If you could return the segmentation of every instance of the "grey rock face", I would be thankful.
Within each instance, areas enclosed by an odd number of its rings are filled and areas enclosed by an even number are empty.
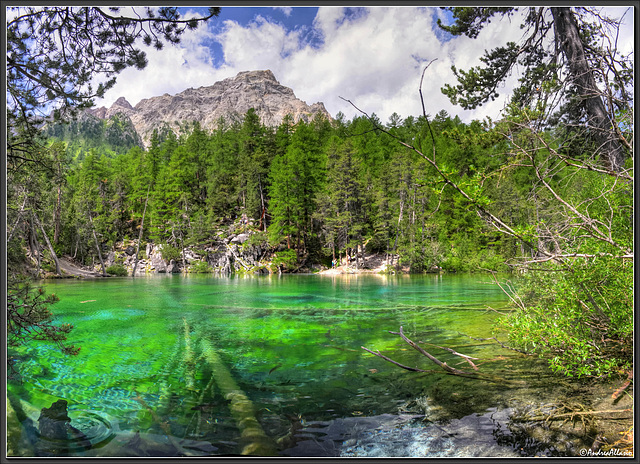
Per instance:
[[[247,233],[243,234],[240,234],[235,237],[231,240],[231,243],[236,244],[241,244],[245,242],[249,237],[249,234],[245,234]]]
[[[217,82],[212,85],[195,89],[191,88],[172,96],[167,94],[142,100],[134,107],[123,97],[119,98],[109,109],[99,108],[91,110],[92,115],[102,118],[107,118],[117,113],[128,116],[147,148],[150,144],[150,139],[154,129],[168,127],[178,135],[184,132],[185,123],[199,122],[202,129],[209,132],[218,128],[219,118],[224,117],[226,121],[240,120],[250,108],[254,108],[264,125],[272,127],[279,125],[285,116],[290,114],[295,122],[302,120],[309,121],[319,114],[332,119],[323,104],[319,102],[309,105],[295,96],[293,90],[280,84],[270,70],[240,72],[237,76]]]

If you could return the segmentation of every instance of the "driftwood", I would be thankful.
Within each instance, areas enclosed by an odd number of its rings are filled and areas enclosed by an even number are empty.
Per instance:
[[[232,253],[234,257],[244,268],[244,269],[249,270],[250,268],[250,267],[246,265],[238,255],[233,251],[232,247],[227,244],[225,244],[228,250]]]
[[[526,419],[529,421],[543,421],[560,420],[566,418],[572,419],[576,416],[594,415],[605,414],[614,414],[632,412],[632,409],[614,409],[612,410],[602,410],[580,411],[576,411],[558,414],[553,414],[529,417]],[[611,420],[630,419],[633,417],[629,416],[627,417],[621,417],[599,418],[601,420]]]
[[[478,372],[478,367],[470,360],[475,358],[459,353],[451,349],[433,345],[450,352],[468,362],[475,371],[474,372],[464,371],[448,365],[447,363],[441,361],[404,335],[402,325],[399,332],[388,331],[392,334],[398,335],[414,349],[440,367],[446,374],[451,375],[480,380],[509,384],[520,384],[524,382],[510,380],[488,374]],[[426,370],[414,367],[410,367],[397,362],[386,356],[382,355],[379,351],[375,352],[362,346],[361,348],[368,352],[404,369],[415,372],[442,372],[440,371]]]

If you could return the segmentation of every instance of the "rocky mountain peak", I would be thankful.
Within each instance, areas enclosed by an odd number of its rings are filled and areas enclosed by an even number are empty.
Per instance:
[[[255,70],[253,71],[245,71],[241,72],[236,75],[235,79],[258,80],[265,80],[272,81],[276,83],[279,83],[271,70]]]
[[[127,101],[125,97],[119,97],[113,104],[112,106],[118,106],[122,107],[126,109],[133,110],[133,106]]]
[[[203,129],[210,132],[217,129],[221,116],[228,122],[239,120],[253,107],[264,125],[274,127],[280,124],[284,117],[290,113],[295,123],[301,120],[311,121],[318,113],[331,120],[331,117],[321,102],[310,105],[296,97],[292,89],[280,84],[271,70],[243,71],[234,76],[197,89],[189,88],[175,95],[166,94],[142,100],[134,107],[123,97],[118,98],[109,109],[101,108],[91,110],[91,114],[100,118],[109,118],[117,113],[127,115],[146,146],[149,146],[153,130],[164,126],[168,127],[178,135],[182,134],[191,123],[198,122]]]

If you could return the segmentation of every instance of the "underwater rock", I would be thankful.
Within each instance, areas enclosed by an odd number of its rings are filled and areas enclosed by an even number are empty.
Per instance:
[[[67,401],[63,400],[59,400],[52,404],[50,408],[44,408],[41,410],[41,414],[38,420],[40,433],[42,438],[54,440],[63,440],[68,438],[68,431],[71,420],[68,415],[67,408]]]
[[[40,441],[37,447],[39,451],[37,454],[41,456],[55,455],[59,454],[64,456],[68,451],[75,450],[89,450],[92,446],[91,442],[85,434],[70,424],[71,420],[68,414],[67,405],[67,401],[63,400],[59,400],[52,404],[50,408],[43,408],[38,421],[39,425]]]

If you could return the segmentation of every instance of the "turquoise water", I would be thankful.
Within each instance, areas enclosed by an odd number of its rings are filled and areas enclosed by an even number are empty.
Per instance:
[[[490,361],[481,367],[484,372],[518,378],[539,368],[536,363],[488,342],[475,341],[469,337],[490,337],[496,311],[506,305],[506,298],[487,276],[328,276],[310,275],[221,278],[216,276],[163,276],[46,282],[46,290],[61,297],[53,309],[58,321],[75,325],[68,342],[82,347],[80,354],[69,358],[42,342],[9,353],[20,360],[21,381],[8,384],[13,407],[25,414],[21,433],[25,455],[131,456],[234,455],[247,449],[242,422],[226,394],[223,377],[230,377],[250,402],[250,415],[256,419],[275,453],[292,456],[431,455],[524,455],[510,432],[500,442],[495,431],[508,420],[509,400],[543,390],[530,379],[524,387],[448,376],[393,333],[403,326],[404,333],[447,364],[471,370],[461,358],[427,344],[454,347],[463,354]],[[83,432],[88,442],[43,447],[34,431],[40,411],[60,398],[68,401],[71,424]],[[404,365],[436,370],[432,373],[408,372],[364,351],[361,346],[380,352]],[[457,421],[457,440],[440,425]],[[207,346],[217,353],[223,367],[212,362]],[[546,385],[542,374],[528,377]],[[392,437],[397,446],[382,446]],[[430,445],[421,435],[428,432]],[[438,433],[443,440],[432,442]]]

